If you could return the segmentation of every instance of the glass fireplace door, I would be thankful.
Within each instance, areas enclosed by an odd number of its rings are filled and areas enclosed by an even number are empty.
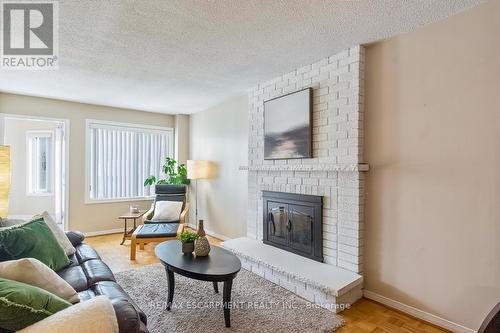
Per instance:
[[[267,226],[268,230],[268,240],[272,242],[284,245],[288,245],[288,219],[287,215],[288,209],[288,204],[279,203],[273,202],[268,202],[268,208],[267,206],[268,216]]]
[[[295,205],[289,204],[289,218],[291,222],[290,233],[290,246],[294,249],[304,253],[305,254],[313,254],[313,221],[314,211],[312,207],[303,206],[299,205]]]

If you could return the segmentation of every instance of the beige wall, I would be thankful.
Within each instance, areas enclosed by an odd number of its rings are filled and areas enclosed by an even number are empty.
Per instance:
[[[175,145],[175,155],[178,163],[185,164],[189,156],[189,115],[175,115],[175,140],[176,144]]]
[[[239,167],[247,165],[248,157],[248,100],[246,96],[232,98],[214,107],[190,116],[190,159],[210,160],[216,163],[218,175],[215,179],[198,181],[198,219],[205,219],[205,228],[213,234],[233,238],[244,236],[246,232],[247,186],[247,172],[238,170]],[[195,222],[194,191],[194,182],[191,187],[191,200],[192,204],[190,218],[191,223]]]
[[[371,167],[367,177],[365,272],[366,289],[476,330],[487,313],[500,298],[500,69],[500,1],[494,1],[420,30],[369,46],[366,51],[366,158]]]
[[[151,125],[175,127],[174,116],[123,109],[55,100],[11,94],[0,93],[0,113],[43,116],[70,119],[70,151],[69,174],[70,178],[69,195],[69,229],[78,230],[85,232],[92,232],[109,230],[121,228],[123,224],[115,218],[129,209],[130,202],[88,204],[84,203],[85,171],[85,119],[97,119]],[[149,208],[150,201],[142,201],[138,204],[143,208]]]
[[[35,121],[23,119],[9,119],[5,121],[5,144],[10,146],[11,162],[11,176],[12,182],[9,194],[9,215],[24,215],[31,216],[46,211],[54,217],[55,209],[55,204],[54,187],[51,195],[27,195],[27,176],[28,172],[27,147],[27,131],[34,130],[49,130],[53,131],[57,128],[57,123],[51,122]]]

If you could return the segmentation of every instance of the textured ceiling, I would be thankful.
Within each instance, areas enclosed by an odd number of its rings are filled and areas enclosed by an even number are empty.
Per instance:
[[[255,84],[337,52],[350,46],[380,40],[444,18],[483,2],[483,0],[368,0],[346,1],[292,0],[216,0],[212,1],[190,0],[169,1],[95,0],[78,1],[72,0],[59,0],[59,50],[60,68],[56,71],[0,71],[0,91],[165,113],[192,113],[209,107],[232,95],[242,93]]]

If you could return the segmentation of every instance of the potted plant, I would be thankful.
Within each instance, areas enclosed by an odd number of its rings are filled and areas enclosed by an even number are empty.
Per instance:
[[[180,239],[182,243],[182,252],[185,253],[192,253],[194,250],[194,243],[197,238],[198,238],[198,234],[194,232],[188,231],[182,231],[180,235]]]
[[[162,168],[163,173],[168,177],[166,178],[158,179],[152,175],[146,178],[144,182],[144,186],[161,185],[189,185],[189,180],[187,177],[187,170],[185,164],[178,164],[176,160],[170,157],[166,157],[166,161]]]

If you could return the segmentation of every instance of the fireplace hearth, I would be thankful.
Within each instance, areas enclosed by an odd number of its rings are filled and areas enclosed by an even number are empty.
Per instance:
[[[322,213],[322,197],[318,196],[288,193],[267,191],[263,191],[263,242],[290,252],[321,262],[323,261]]]

